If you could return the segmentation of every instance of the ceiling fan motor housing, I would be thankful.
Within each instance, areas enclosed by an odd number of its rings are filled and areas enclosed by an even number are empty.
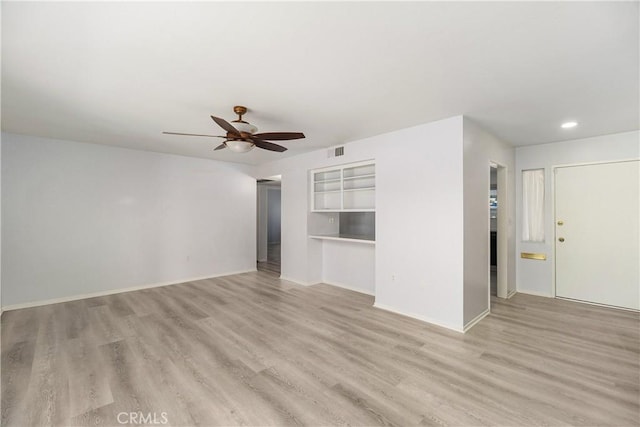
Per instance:
[[[258,130],[257,127],[249,123],[244,121],[237,120],[232,122],[233,127],[239,131],[239,132],[244,133],[253,134]]]

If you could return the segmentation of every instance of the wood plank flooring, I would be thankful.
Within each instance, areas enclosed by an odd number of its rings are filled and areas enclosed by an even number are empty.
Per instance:
[[[267,260],[263,262],[257,262],[257,270],[260,271],[269,272],[280,276],[281,270],[281,243],[272,243],[268,244],[267,253]]]
[[[373,297],[325,285],[305,287],[282,281],[270,273],[257,272],[3,313],[2,321],[1,426],[71,425],[75,426],[118,425],[142,414],[147,425],[167,419],[169,425],[399,425],[527,425],[635,426],[639,425],[640,325],[639,314],[519,294],[507,301],[494,299],[492,313],[465,335],[373,308]]]

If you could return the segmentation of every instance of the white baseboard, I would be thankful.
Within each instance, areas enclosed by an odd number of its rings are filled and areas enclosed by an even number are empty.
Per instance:
[[[551,295],[546,293],[539,292],[526,290],[527,291],[520,290],[515,291],[518,293],[530,295],[544,297],[549,298],[553,298],[555,297]]]
[[[152,288],[174,285],[189,282],[239,274],[251,272],[255,272],[257,269],[248,269],[239,271],[222,273],[210,276],[207,276],[183,279],[176,281],[163,282],[124,288],[81,294],[71,296],[31,302],[15,304],[2,307],[2,312],[7,311],[35,307],[46,305],[61,303],[85,299],[122,293]]]
[[[438,326],[446,328],[460,333],[464,333],[464,330],[458,327],[441,322],[424,316],[406,312],[397,309],[386,305],[375,302],[373,307],[415,319]]]
[[[623,307],[610,305],[599,303],[587,301],[580,300],[564,297],[560,297],[556,296],[556,299],[590,305],[606,308],[618,310],[629,311],[634,312],[639,314],[640,310],[632,308]]]
[[[283,280],[297,284],[303,286],[310,286],[315,284],[317,283],[311,283],[303,281],[296,279],[291,278],[284,276],[283,277],[281,274],[280,279]]]
[[[258,259],[257,262],[267,262],[267,258],[263,259]]]
[[[485,317],[490,314],[490,310],[486,309],[485,311],[481,313],[472,320],[465,325],[463,331],[465,333],[469,330]]]
[[[375,292],[356,287],[349,285],[341,283],[326,281],[323,280],[322,284],[325,284],[345,289],[372,296],[375,296]]]
[[[517,292],[516,290],[512,290],[508,292],[507,299],[509,299],[514,296]]]

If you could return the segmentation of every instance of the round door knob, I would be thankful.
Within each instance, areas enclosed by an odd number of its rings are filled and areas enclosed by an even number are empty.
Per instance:
[[[558,240],[561,242],[564,242],[566,240],[562,237],[561,236]]]

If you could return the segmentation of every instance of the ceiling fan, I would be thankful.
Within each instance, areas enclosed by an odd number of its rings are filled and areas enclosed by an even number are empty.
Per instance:
[[[226,131],[226,136],[194,134],[171,132],[163,132],[163,134],[187,136],[193,136],[222,138],[226,140],[214,150],[218,150],[229,148],[232,152],[244,153],[249,151],[256,147],[272,151],[282,152],[288,150],[285,147],[266,141],[271,140],[280,141],[306,138],[303,133],[295,132],[274,132],[260,133],[256,134],[257,127],[243,120],[242,117],[247,112],[247,108],[243,106],[234,106],[233,112],[239,116],[237,120],[232,121],[233,125],[221,118],[212,116],[213,121]]]

